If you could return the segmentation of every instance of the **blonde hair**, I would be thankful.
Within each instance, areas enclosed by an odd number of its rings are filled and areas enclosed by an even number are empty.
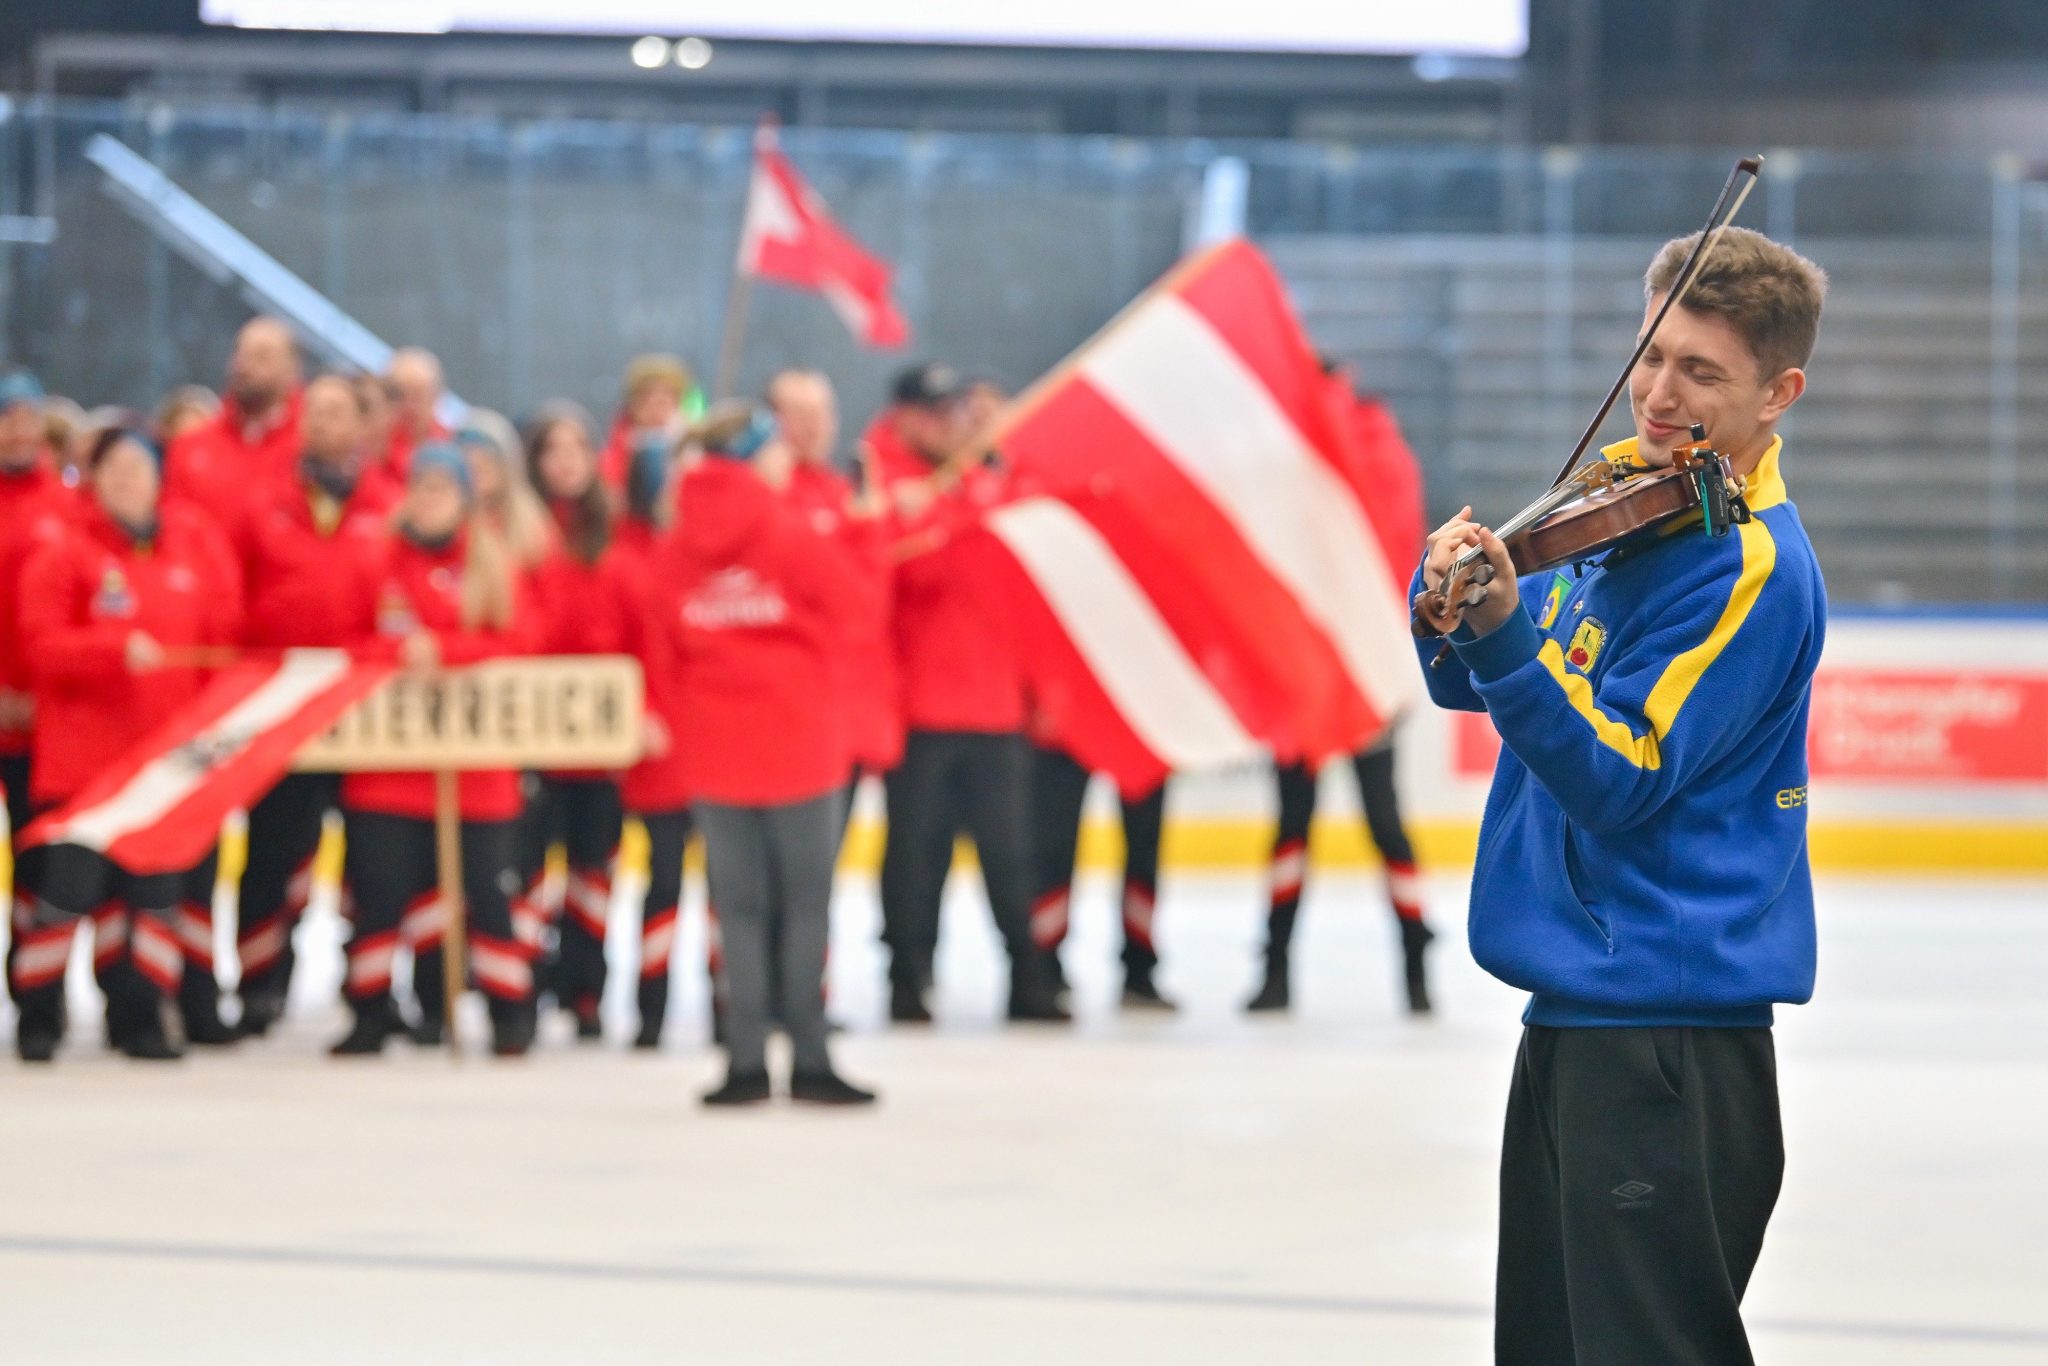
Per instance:
[[[1826,272],[1812,261],[1750,229],[1730,227],[1725,232],[1680,302],[1685,309],[1725,319],[1744,340],[1767,380],[1788,369],[1804,367],[1811,358],[1828,282]],[[1685,260],[1699,239],[1697,233],[1665,243],[1653,260],[1644,279],[1645,299],[1653,300],[1672,289]]]
[[[662,353],[649,353],[634,357],[627,366],[622,383],[622,396],[629,406],[647,389],[657,386],[671,388],[680,402],[694,389],[694,378],[689,368],[678,356]]]
[[[493,529],[516,569],[533,569],[553,551],[557,533],[545,505],[530,484],[521,439],[508,419],[492,410],[472,408],[464,418],[464,431],[457,439],[464,451],[481,450],[496,460],[501,470],[503,493],[487,503],[479,491],[477,506],[478,520]]]
[[[469,518],[461,590],[461,619],[465,630],[510,630],[514,620],[516,563],[505,538],[480,511]]]

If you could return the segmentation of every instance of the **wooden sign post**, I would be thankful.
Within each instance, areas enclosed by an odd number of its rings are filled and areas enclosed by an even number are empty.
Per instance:
[[[421,771],[434,773],[437,869],[440,898],[448,919],[444,940],[446,1030],[452,1057],[461,1056],[455,1009],[467,985],[466,916],[461,847],[460,773],[467,771],[624,768],[639,758],[644,686],[638,661],[626,656],[514,657],[455,670],[394,676],[294,758],[295,770],[316,772]]]

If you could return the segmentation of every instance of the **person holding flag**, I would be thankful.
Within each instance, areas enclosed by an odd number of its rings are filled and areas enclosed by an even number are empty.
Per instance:
[[[21,579],[19,633],[33,688],[32,799],[39,808],[60,805],[198,695],[205,677],[188,659],[194,648],[226,646],[235,637],[241,601],[240,575],[228,546],[209,521],[194,509],[162,503],[158,451],[137,428],[115,426],[94,439],[86,458],[89,499],[75,521],[32,551]],[[10,977],[20,1006],[16,1048],[23,1061],[48,1062],[64,1034],[63,985],[75,927],[83,917],[93,920],[96,963],[107,998],[109,1041],[132,1059],[166,1060],[181,1057],[187,1028],[202,1042],[229,1042],[234,1036],[220,1027],[210,992],[195,1002],[192,989],[212,987],[211,948],[178,924],[189,883],[211,889],[210,855],[196,873],[134,875],[85,842],[49,846],[26,866]],[[187,973],[187,953],[206,956]]]
[[[897,550],[893,628],[906,737],[902,763],[885,778],[889,835],[880,879],[886,938],[891,951],[891,1018],[900,1023],[929,1023],[928,1001],[944,886],[958,833],[973,835],[995,923],[1011,959],[1010,1020],[1066,1022],[1050,964],[1031,936],[1032,865],[1027,688],[1018,642],[1007,626],[1010,579],[983,520],[1012,495],[1008,479],[983,461],[960,463],[960,451],[979,436],[962,422],[966,381],[950,366],[931,362],[901,374],[893,389],[894,405],[869,429],[867,460],[892,507],[890,531]]]

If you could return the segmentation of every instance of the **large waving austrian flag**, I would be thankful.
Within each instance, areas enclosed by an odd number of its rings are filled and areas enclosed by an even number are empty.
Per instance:
[[[293,650],[224,669],[190,705],[143,739],[71,801],[34,821],[22,835],[20,848],[68,843],[89,848],[134,874],[177,872],[195,866],[215,843],[228,812],[249,806],[286,772],[299,748],[327,730],[395,671],[396,664],[357,661],[339,650]]]
[[[885,262],[867,252],[835,222],[823,200],[807,184],[779,148],[772,127],[764,126],[756,136],[756,159],[743,222],[737,267],[740,276],[761,278],[821,294],[860,342],[873,347],[894,348],[908,344],[911,331],[891,298],[893,272]]]
[[[1418,689],[1404,596],[1413,555],[1404,490],[1383,489],[1373,472],[1393,463],[1356,448],[1362,430],[1318,360],[1269,264],[1251,244],[1233,240],[1185,261],[1018,402],[998,436],[1027,496],[994,511],[987,525],[1029,579],[1019,622],[1027,658],[1034,660],[1041,724],[1078,759],[1135,792],[1173,771],[1196,771],[1274,756],[1313,763],[1364,747],[1410,704]]]

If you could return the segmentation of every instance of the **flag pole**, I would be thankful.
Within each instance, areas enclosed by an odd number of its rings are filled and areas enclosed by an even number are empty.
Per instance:
[[[450,1057],[457,1060],[463,1055],[457,1026],[457,1007],[467,984],[466,959],[466,916],[461,847],[461,821],[458,772],[443,768],[435,773],[435,819],[437,876],[440,898],[447,920],[443,938],[444,1024]]]
[[[753,278],[752,274],[736,271],[727,299],[722,336],[712,395],[714,402],[732,397],[739,378]]]

